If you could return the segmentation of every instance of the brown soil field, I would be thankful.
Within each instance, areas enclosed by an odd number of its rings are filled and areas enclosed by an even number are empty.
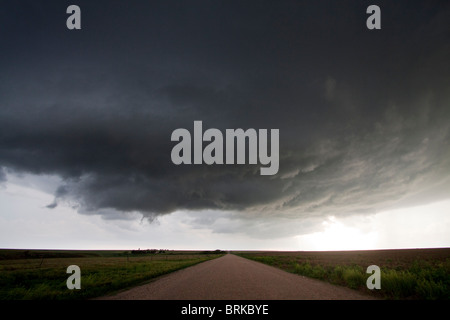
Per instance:
[[[432,248],[428,249],[396,249],[374,250],[338,251],[245,251],[241,251],[238,253],[248,253],[255,254],[259,256],[276,256],[282,259],[290,260],[294,258],[300,263],[304,262],[308,262],[312,265],[318,264],[323,266],[330,265],[377,265],[381,268],[386,267],[392,269],[402,269],[407,268],[417,261],[424,262],[430,264],[431,266],[446,262],[450,257],[450,248]]]

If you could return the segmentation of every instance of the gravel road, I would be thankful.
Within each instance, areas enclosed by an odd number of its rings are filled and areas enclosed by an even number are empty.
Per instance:
[[[113,295],[97,298],[104,300],[151,300],[155,299],[162,300],[306,300],[351,300],[374,299],[370,296],[347,288],[337,286],[313,279],[289,273],[276,268],[230,254],[222,257],[201,263],[158,278],[151,282]]]

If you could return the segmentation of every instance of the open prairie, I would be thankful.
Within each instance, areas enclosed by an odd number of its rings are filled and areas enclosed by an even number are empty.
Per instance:
[[[297,252],[249,251],[234,252],[240,256],[267,264],[294,273],[330,282],[366,292],[370,291],[366,286],[367,278],[371,275],[366,273],[367,267],[371,265],[377,265],[381,271],[381,290],[372,290],[372,294],[389,299],[450,299],[450,248],[434,248],[432,249],[405,249],[350,251],[301,251]]]
[[[238,259],[233,255],[223,255],[224,251],[178,251],[158,250],[110,251],[64,250],[0,250],[0,300],[35,299],[86,299],[103,296],[135,287],[131,292],[113,297],[120,299],[234,299],[354,299],[362,297],[388,299],[450,299],[450,248],[434,249],[375,250],[357,251],[299,251],[295,252],[247,251],[231,252],[246,259]],[[66,282],[71,275],[66,272],[69,265],[78,265],[81,270],[81,290],[68,290]],[[365,284],[370,275],[366,271],[369,265],[377,265],[381,271],[381,289],[369,290]],[[179,272],[174,272],[221,256],[225,257]],[[249,261],[249,259],[275,267],[271,269],[263,268],[262,264]],[[319,279],[313,281],[304,277]],[[344,293],[343,289],[351,290]]]
[[[283,270],[231,254],[227,254],[219,258],[208,261],[170,274],[143,285],[111,295],[104,296],[98,299],[113,300],[235,300],[245,301],[254,300],[286,300],[290,301],[309,300],[371,300],[378,299],[369,293],[365,293],[287,272]]]
[[[221,256],[220,252],[206,251],[152,251],[140,250],[130,251],[108,250],[20,250],[2,249],[0,253],[0,300],[45,299],[84,299],[94,297],[143,283],[161,275]],[[66,282],[71,275],[65,272],[70,265],[78,265],[81,270],[81,290],[68,290]]]

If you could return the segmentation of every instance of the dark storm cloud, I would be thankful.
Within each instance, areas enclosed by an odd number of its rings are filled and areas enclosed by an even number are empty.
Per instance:
[[[65,179],[49,208],[65,202],[84,213],[117,214],[138,211],[149,218],[179,210],[217,209],[243,212],[245,217],[278,216],[286,218],[372,212],[395,205],[408,205],[407,199],[423,202],[448,196],[450,164],[449,144],[450,102],[449,37],[450,6],[445,2],[379,2],[382,12],[382,30],[369,31],[365,26],[367,2],[297,1],[242,2],[238,1],[139,1],[77,2],[82,10],[82,31],[68,31],[65,26],[67,2],[18,1],[6,5],[0,20],[3,46],[0,61],[0,166],[19,172],[57,175]],[[193,131],[193,120],[202,120],[205,128],[275,128],[280,129],[280,170],[276,176],[259,176],[259,165],[175,166],[171,161],[171,132],[179,127]],[[6,175],[0,170],[0,182]]]
[[[0,185],[3,182],[7,181],[6,175],[3,168],[1,166],[0,169]]]

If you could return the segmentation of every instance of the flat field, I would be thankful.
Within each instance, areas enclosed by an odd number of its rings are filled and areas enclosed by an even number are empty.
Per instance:
[[[243,251],[234,253],[240,256],[274,266],[290,272],[326,281],[336,284],[367,292],[384,299],[450,299],[450,248],[437,248],[435,249],[410,249],[388,250],[342,251],[327,251],[281,252]],[[381,289],[369,290],[366,285],[367,278],[371,275],[366,272],[369,265],[377,265],[381,271]]]
[[[197,251],[166,251],[162,253],[153,253],[109,250],[105,251],[73,250],[22,250],[0,249],[0,300],[26,300],[43,299],[47,300],[54,299],[62,300],[73,299],[85,299],[99,296],[146,282],[161,275],[221,256],[221,252],[207,251],[203,252]],[[81,273],[81,289],[68,290],[66,282],[71,275],[66,272],[69,265],[76,265],[80,267]]]

